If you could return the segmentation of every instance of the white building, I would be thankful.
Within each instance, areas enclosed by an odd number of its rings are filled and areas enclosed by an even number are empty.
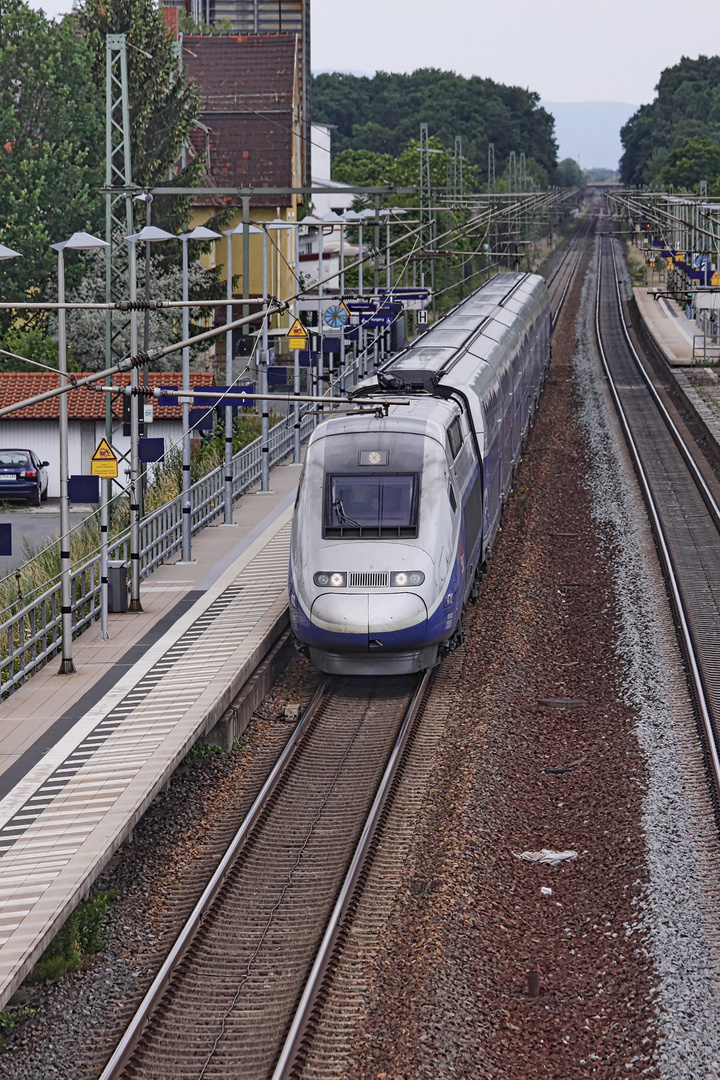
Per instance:
[[[34,404],[0,420],[0,449],[29,449],[48,462],[49,497],[60,497],[59,462],[59,403],[56,397]],[[68,392],[69,432],[69,475],[90,475],[90,459],[105,433],[105,394],[85,387]],[[58,386],[58,376],[51,373],[0,373],[0,407],[24,400]],[[146,437],[164,439],[165,451],[180,444],[182,433],[181,407],[159,407],[155,401],[153,422],[146,425]],[[122,399],[116,395],[113,404],[114,429],[113,446],[119,456],[129,452],[130,439],[122,434]],[[150,386],[180,386],[182,376],[176,372],[150,374]],[[192,372],[191,385],[212,385],[213,378],[211,374]],[[126,465],[120,460],[118,481],[123,487],[127,482]],[[130,375],[117,373],[113,378],[115,384],[127,384]]]

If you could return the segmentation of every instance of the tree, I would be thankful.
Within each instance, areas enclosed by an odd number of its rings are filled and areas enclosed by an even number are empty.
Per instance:
[[[105,92],[106,34],[126,34],[128,45],[128,90],[130,117],[132,171],[133,183],[143,188],[167,182],[168,175],[173,173],[176,186],[190,186],[200,180],[204,172],[204,162],[201,156],[190,160],[185,168],[179,168],[181,153],[199,117],[200,99],[198,87],[182,75],[170,36],[164,24],[159,6],[151,0],[86,0],[77,17],[92,57],[91,75],[98,92]],[[153,221],[176,233],[186,227],[190,202],[188,198],[171,199],[165,196],[154,203]]]
[[[677,64],[662,71],[657,87],[657,95],[653,102],[642,106],[621,129],[621,138],[624,148],[620,164],[621,181],[627,185],[650,186],[657,182],[671,152],[682,147],[687,139],[704,138],[720,145],[720,56],[701,56],[694,60],[684,57]]]
[[[102,370],[105,366],[104,340],[105,328],[105,312],[101,310],[80,309],[70,312],[67,319],[68,346],[76,370],[89,371]],[[159,245],[155,245],[150,260],[151,296],[164,299],[179,299],[182,295],[182,277],[179,265],[169,265],[158,253]],[[87,262],[87,271],[80,284],[68,297],[74,302],[93,302],[105,293],[105,262],[103,253],[90,253]],[[150,313],[150,347],[163,345],[181,339],[182,318],[180,309],[162,309]],[[191,258],[189,269],[189,295],[193,298],[217,294],[216,271],[204,269],[197,259]],[[174,371],[181,369],[182,353],[178,351],[153,363],[153,371]],[[213,318],[207,309],[190,308],[190,335],[207,328],[202,321]],[[191,349],[191,361],[195,364],[207,355],[207,346]],[[144,281],[144,245],[138,253],[138,281]],[[143,316],[139,316],[141,329]],[[57,322],[52,319],[53,330]]]
[[[679,147],[668,154],[665,164],[659,174],[659,182],[664,185],[673,185],[677,189],[697,193],[700,180],[706,180],[712,183],[716,178],[720,178],[720,145],[705,137],[694,137],[688,139]]]
[[[577,162],[571,158],[566,158],[559,162],[556,175],[558,185],[564,187],[583,187],[583,174],[581,169]]]
[[[371,78],[335,73],[316,76],[313,81],[313,117],[316,122],[334,125],[333,148],[337,154],[347,150],[363,150],[397,156],[418,136],[420,122],[428,122],[430,133],[439,139],[442,146],[452,149],[456,135],[462,136],[464,156],[485,176],[488,142],[494,142],[497,162],[505,162],[512,150],[532,158],[547,175],[554,175],[557,147],[554,137],[554,118],[539,106],[539,95],[522,88],[505,86],[479,77],[467,79],[451,72],[428,68],[408,74],[377,73]]]
[[[57,259],[49,245],[83,228],[93,232],[102,228],[103,206],[98,192],[103,180],[103,105],[89,76],[90,58],[85,42],[76,36],[74,19],[68,19],[61,25],[54,24],[19,0],[4,0],[0,26],[0,162],[0,241],[22,252],[22,258],[0,262],[0,295],[7,301],[54,295]],[[0,311],[0,337],[7,332],[14,318],[11,311]],[[79,259],[68,266],[68,281],[77,280],[83,269]]]

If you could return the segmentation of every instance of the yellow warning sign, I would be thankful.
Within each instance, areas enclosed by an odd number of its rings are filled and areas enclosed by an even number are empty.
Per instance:
[[[300,320],[296,318],[288,333],[288,346],[290,350],[303,350],[307,348],[308,333],[305,327]]]
[[[91,459],[91,475],[103,478],[115,479],[118,475],[118,460],[112,448],[107,439],[103,437],[94,452]]]

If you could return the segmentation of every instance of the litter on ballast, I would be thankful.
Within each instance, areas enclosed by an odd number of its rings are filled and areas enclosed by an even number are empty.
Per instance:
[[[546,896],[551,896],[553,890],[549,887],[544,886],[540,888],[541,895]]]
[[[573,850],[555,851],[548,849],[544,849],[535,852],[527,851],[520,853],[512,852],[514,856],[525,861],[540,864],[557,865],[563,862],[577,857],[577,852]]]

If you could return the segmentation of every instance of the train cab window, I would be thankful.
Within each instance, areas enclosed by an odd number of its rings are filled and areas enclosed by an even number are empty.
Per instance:
[[[349,538],[388,537],[415,537],[417,533],[418,493],[418,478],[416,474],[365,475],[330,475],[326,482],[325,517],[325,536]]]
[[[455,459],[461,450],[463,441],[462,434],[462,430],[460,418],[456,417],[449,426],[448,433],[448,439],[452,458]]]

